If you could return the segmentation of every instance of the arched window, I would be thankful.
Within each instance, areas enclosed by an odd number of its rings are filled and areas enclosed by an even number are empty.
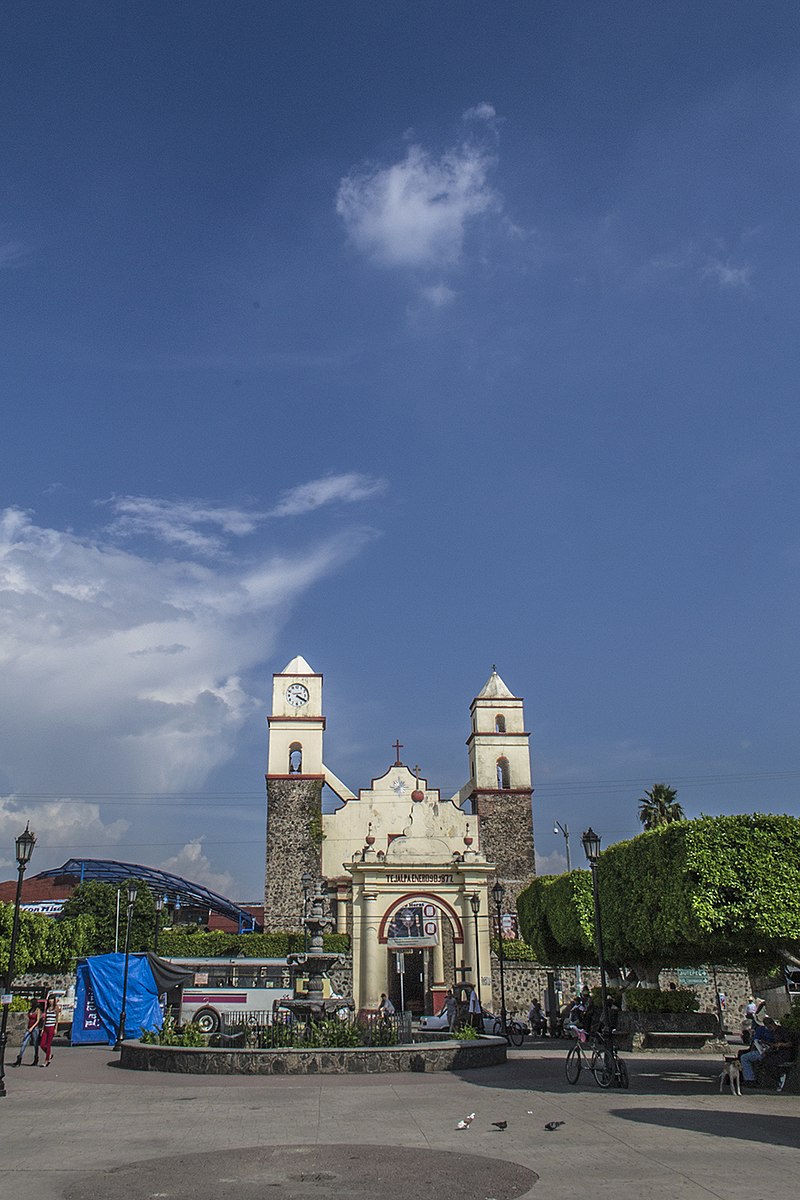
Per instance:
[[[504,734],[506,731],[506,724],[505,717],[499,713],[495,718],[495,732],[499,734]]]
[[[289,750],[289,773],[302,773],[302,747],[300,743],[295,742],[290,745]]]
[[[509,789],[511,785],[510,778],[510,769],[507,757],[502,757],[497,760],[497,785],[499,789]]]

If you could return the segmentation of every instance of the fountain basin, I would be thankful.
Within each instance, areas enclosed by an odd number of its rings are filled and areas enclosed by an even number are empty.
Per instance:
[[[383,1047],[243,1049],[156,1046],[129,1039],[122,1044],[120,1065],[123,1069],[209,1075],[298,1075],[457,1071],[475,1069],[506,1063],[507,1044],[504,1038],[482,1037],[471,1041],[451,1040],[434,1043],[418,1043]]]

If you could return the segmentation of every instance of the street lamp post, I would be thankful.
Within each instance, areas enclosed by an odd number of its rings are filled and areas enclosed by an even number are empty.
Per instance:
[[[308,914],[310,896],[314,883],[314,877],[307,871],[301,875],[301,882],[303,894],[303,917],[304,921]],[[304,952],[308,952],[308,928],[304,922],[303,926],[304,948]]]
[[[11,988],[14,976],[14,961],[19,925],[19,920],[22,886],[24,873],[33,851],[37,838],[26,823],[26,830],[16,838],[16,857],[18,865],[18,874],[7,970],[4,985],[4,993],[2,999],[2,1017],[0,1021],[0,1097],[6,1097],[5,1080],[5,1054],[7,1042],[7,1024],[11,998]]]
[[[600,854],[601,838],[590,828],[582,834],[582,842],[585,854],[591,869],[597,951],[601,982],[602,1006],[602,1018],[604,1029],[609,1030],[609,1009],[602,935],[602,928],[598,886],[597,867]]]
[[[504,888],[498,879],[491,889],[497,911],[498,943],[498,951],[500,974],[501,1011],[500,1013],[502,1034],[507,1037],[507,1022],[504,979],[504,968],[505,964],[502,923],[502,904],[504,896]]]
[[[475,986],[479,1004],[481,1003],[480,955],[479,946],[478,917],[480,909],[480,895],[474,892],[469,899],[474,921],[475,946],[476,966],[476,981]]]
[[[567,872],[571,871],[569,832],[568,826],[561,824],[558,820],[554,820],[554,834],[560,834],[564,837],[566,854]]]
[[[126,1008],[129,961],[130,937],[132,914],[137,895],[137,887],[135,883],[128,884],[127,895],[128,900],[127,905],[126,930],[125,939],[122,1001],[118,1034],[114,1049],[120,1051],[125,1034]]]
[[[155,908],[154,950],[154,954],[158,954],[160,926],[161,915],[166,898],[163,894],[155,898],[154,904]]]

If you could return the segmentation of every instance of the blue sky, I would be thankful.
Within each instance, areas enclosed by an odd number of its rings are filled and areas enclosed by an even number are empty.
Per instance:
[[[537,845],[545,870],[562,868],[555,816],[577,833],[590,822],[609,842],[636,832],[636,797],[656,780],[674,784],[687,812],[799,811],[798,688],[798,143],[800,64],[795,3],[370,3],[51,3],[13,4],[4,37],[0,251],[3,426],[0,552],[0,834],[7,873],[18,826],[31,815],[39,870],[78,852],[169,866],[245,899],[262,890],[266,722],[272,674],[300,652],[326,679],[328,765],[354,789],[388,766],[395,737],[433,785],[451,793],[467,778],[468,705],[494,664],[525,705],[533,740]]]

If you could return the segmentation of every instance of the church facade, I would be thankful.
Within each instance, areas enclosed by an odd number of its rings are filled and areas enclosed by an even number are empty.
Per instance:
[[[522,699],[513,695],[495,670],[470,705],[471,726],[467,742],[469,777],[457,794],[443,798],[422,774],[401,761],[398,742],[394,761],[366,787],[353,792],[324,762],[323,678],[299,655],[274,677],[269,730],[265,929],[298,928],[304,905],[304,878],[326,878],[339,932],[350,934],[353,966],[353,993],[358,1008],[376,1009],[382,991],[416,1012],[437,1011],[447,987],[457,981],[475,983],[487,1008],[491,1003],[491,938],[496,931],[497,911],[490,890],[497,880],[503,885],[506,933],[510,930],[518,893],[534,875],[530,735],[525,728]],[[336,811],[322,812],[325,788],[337,799]]]

